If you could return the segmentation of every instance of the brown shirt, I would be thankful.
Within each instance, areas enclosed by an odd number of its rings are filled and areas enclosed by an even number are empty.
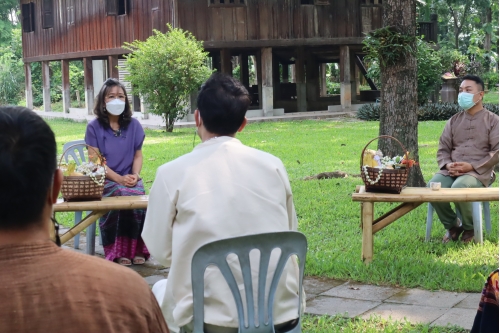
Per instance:
[[[159,307],[147,284],[139,275],[129,269],[96,257],[80,254],[70,250],[63,250],[50,241],[42,241],[34,243],[0,247],[0,333],[47,333],[81,333],[92,332],[115,333],[169,332]]]
[[[499,119],[497,115],[483,108],[481,111],[472,116],[465,111],[458,113],[449,119],[440,138],[437,154],[438,165],[440,169],[439,173],[445,175],[450,175],[446,169],[446,164],[453,162],[467,162],[471,164],[474,169],[466,174],[473,176],[483,183],[484,186],[488,186],[491,178],[491,174],[492,170],[499,160],[498,152],[499,146]]]

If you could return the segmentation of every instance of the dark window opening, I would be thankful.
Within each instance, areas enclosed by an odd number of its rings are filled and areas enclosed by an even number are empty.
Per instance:
[[[314,4],[314,0],[301,0],[301,5],[312,5]]]
[[[34,21],[35,13],[35,6],[33,2],[31,2],[26,4],[22,4],[21,9],[22,20],[22,24],[23,32],[33,32],[35,27],[35,19]]]
[[[208,5],[211,7],[232,7],[245,6],[245,0],[208,0]]]
[[[115,16],[126,15],[128,12],[128,1],[126,0],[106,0],[106,12],[107,16]]]
[[[53,12],[53,1],[51,0],[43,0],[42,5],[42,28],[45,29],[49,28],[53,28],[54,23]]]

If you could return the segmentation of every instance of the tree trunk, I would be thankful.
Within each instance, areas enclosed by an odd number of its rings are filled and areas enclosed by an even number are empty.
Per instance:
[[[486,52],[490,52],[491,50],[491,33],[486,32],[485,34],[484,49]],[[491,7],[488,7],[486,10],[486,22],[484,22],[488,25],[491,24],[492,20],[492,11]],[[489,63],[488,61],[488,65],[489,67]],[[489,68],[486,69],[489,70]]]
[[[381,79],[382,83],[381,98],[380,123],[379,134],[392,136],[399,140],[410,153],[412,158],[418,162],[418,128],[417,105],[417,61],[415,55],[408,55],[395,64],[386,66],[381,63]],[[415,36],[416,6],[416,0],[386,0],[384,11],[384,26],[392,26],[402,33]],[[378,147],[387,156],[403,155],[405,153],[396,141],[389,139],[380,139]],[[426,186],[419,165],[411,168],[407,185],[418,187]],[[416,43],[411,47],[416,50]]]

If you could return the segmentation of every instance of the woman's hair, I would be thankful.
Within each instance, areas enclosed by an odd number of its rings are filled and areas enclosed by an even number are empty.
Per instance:
[[[125,96],[125,107],[124,111],[120,116],[119,122],[120,126],[126,128],[131,121],[133,113],[131,109],[126,90],[125,86],[116,79],[114,78],[109,78],[104,82],[102,87],[97,96],[94,108],[94,113],[97,117],[100,123],[104,126],[109,126],[109,122],[108,113],[106,110],[106,104],[105,100],[106,96],[110,89],[116,86],[120,87],[123,91]]]

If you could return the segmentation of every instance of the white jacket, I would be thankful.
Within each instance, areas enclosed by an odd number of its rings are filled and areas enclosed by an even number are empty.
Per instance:
[[[273,155],[243,145],[239,140],[229,137],[219,137],[200,144],[191,152],[159,167],[150,193],[146,219],[142,236],[151,254],[162,264],[170,268],[166,290],[161,307],[169,328],[174,331],[193,320],[191,274],[191,262],[194,252],[204,244],[221,239],[259,233],[293,230],[297,230],[297,220],[287,173],[281,161]],[[205,323],[228,327],[238,327],[238,317],[233,297],[227,283],[218,269],[209,266],[205,274]],[[298,318],[298,266],[295,259],[290,259],[286,265],[276,293],[273,323],[278,324]],[[258,271],[259,255],[252,255],[252,271]],[[237,280],[244,295],[244,290],[241,274]],[[273,269],[270,269],[267,286],[269,285]],[[271,266],[278,259],[272,255]],[[239,267],[237,260],[233,260],[235,267]]]

